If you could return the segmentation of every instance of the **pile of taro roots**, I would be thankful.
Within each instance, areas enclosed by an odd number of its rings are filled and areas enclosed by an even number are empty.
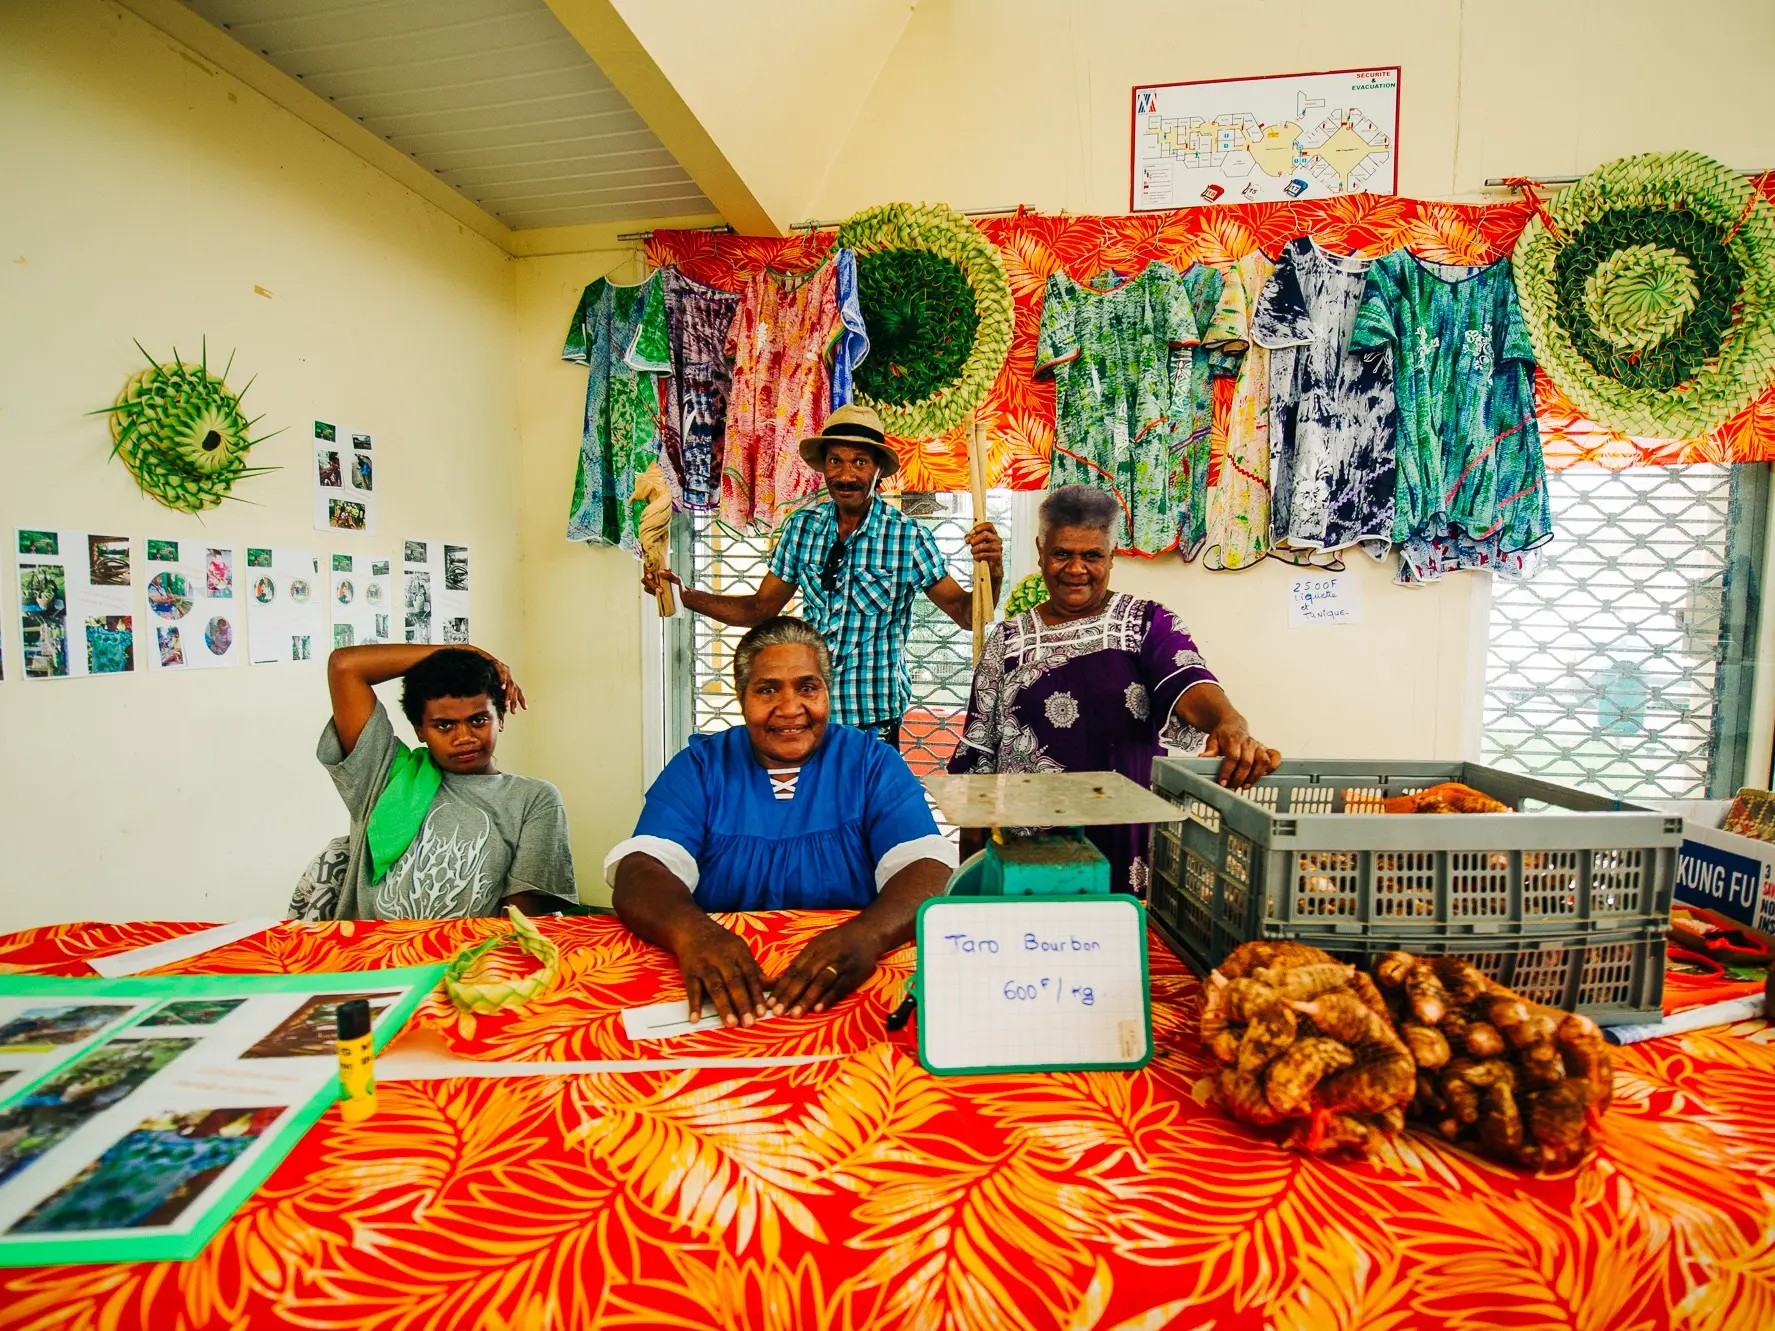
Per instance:
[[[1450,1142],[1474,1143],[1494,1158],[1532,1168],[1573,1164],[1589,1147],[1589,1130],[1613,1094],[1610,1049],[1590,1019],[1532,1004],[1456,958],[1420,958],[1398,951],[1377,959],[1372,977],[1306,944],[1260,941],[1238,947],[1210,976],[1204,991],[1201,1031],[1204,1046],[1221,1066],[1216,1083],[1219,1101],[1234,1118],[1257,1127],[1284,1126],[1286,1146],[1318,1155],[1344,1149],[1367,1150],[1401,1131],[1408,1117],[1431,1127]]]

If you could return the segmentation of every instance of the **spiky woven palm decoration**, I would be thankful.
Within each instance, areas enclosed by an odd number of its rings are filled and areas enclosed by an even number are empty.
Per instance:
[[[198,366],[181,363],[175,348],[171,363],[161,364],[136,343],[151,365],[128,380],[114,406],[107,408],[114,442],[113,456],[120,457],[143,491],[172,510],[195,514],[220,505],[240,478],[278,469],[247,466],[247,451],[270,436],[250,437],[250,431],[260,418],[246,419],[240,405],[241,394],[231,393],[224,381],[233,359],[219,377],[207,369],[207,342]]]

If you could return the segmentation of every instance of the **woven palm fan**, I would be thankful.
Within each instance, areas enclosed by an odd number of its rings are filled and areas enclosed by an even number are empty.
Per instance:
[[[1538,359],[1555,384],[1594,422],[1625,433],[1653,437],[1691,437],[1711,430],[1753,401],[1775,377],[1775,211],[1741,175],[1700,153],[1634,155],[1604,165],[1552,198],[1524,229],[1512,256],[1519,296]]]
[[[463,1012],[486,1015],[522,1006],[545,992],[555,983],[559,969],[559,951],[556,945],[538,931],[533,923],[514,906],[508,906],[507,911],[513,927],[463,951],[447,968],[444,978],[445,989],[453,1004]],[[515,978],[465,980],[485,954],[510,943],[534,957],[541,963],[538,969]]]
[[[905,439],[940,436],[969,418],[985,398],[1003,365],[1011,343],[1014,311],[1008,279],[997,250],[967,218],[944,205],[889,204],[858,212],[839,227],[835,243],[857,254],[859,301],[870,341],[869,353],[856,370],[857,398],[880,414],[889,433]]]

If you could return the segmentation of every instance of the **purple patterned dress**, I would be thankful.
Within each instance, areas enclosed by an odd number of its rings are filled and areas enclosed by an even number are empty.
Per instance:
[[[1163,753],[1162,730],[1187,752],[1199,750],[1206,738],[1171,715],[1180,696],[1193,685],[1216,680],[1183,625],[1161,604],[1118,593],[1093,617],[1052,627],[1042,622],[1037,608],[1011,617],[992,630],[975,674],[963,736],[948,766],[951,774],[1081,771],[1114,771],[1148,787],[1153,759]],[[1086,833],[1111,862],[1111,889],[1145,896],[1149,874],[1149,826],[1087,827]]]

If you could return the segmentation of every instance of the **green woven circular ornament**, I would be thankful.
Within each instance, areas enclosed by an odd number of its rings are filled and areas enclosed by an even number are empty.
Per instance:
[[[120,457],[143,491],[169,508],[192,514],[220,505],[240,478],[277,469],[247,466],[247,451],[270,436],[249,437],[254,421],[246,418],[236,395],[225,384],[226,367],[220,377],[207,370],[207,346],[198,366],[181,363],[175,350],[171,363],[159,364],[143,350],[151,365],[128,380],[114,405],[100,414],[109,414],[115,456]]]
[[[508,906],[507,911],[513,927],[510,931],[494,935],[471,948],[466,949],[451,962],[444,975],[444,986],[451,1001],[461,1012],[487,1015],[522,1006],[545,992],[555,983],[559,968],[559,951],[556,944],[540,933],[532,922],[514,906]],[[533,956],[541,963],[538,969],[515,979],[469,980],[464,978],[485,954],[508,943]]]
[[[1006,600],[1006,618],[1031,609],[1047,600],[1050,596],[1040,573],[1027,575],[1013,587]]]
[[[1014,309],[1008,280],[997,250],[967,218],[943,205],[889,204],[861,211],[839,226],[835,244],[857,252],[860,298],[871,349],[857,371],[857,398],[880,414],[889,433],[902,438],[935,438],[965,421],[983,401],[1002,368],[1011,343]]]
[[[1706,433],[1748,405],[1775,379],[1775,211],[1740,174],[1696,152],[1628,156],[1600,167],[1546,203],[1546,218],[1531,217],[1514,250],[1513,265],[1523,312],[1538,360],[1557,386],[1594,422],[1623,433],[1657,437],[1688,437]]]

